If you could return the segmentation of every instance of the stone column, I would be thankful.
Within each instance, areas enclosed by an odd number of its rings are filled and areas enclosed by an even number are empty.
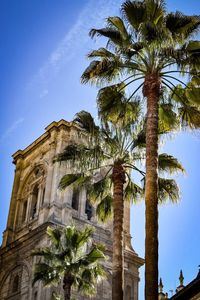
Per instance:
[[[79,210],[78,216],[79,214],[80,218],[87,219],[87,216],[85,212],[86,201],[87,193],[86,195],[86,190],[82,188],[81,190],[80,188],[79,199],[79,207],[78,212]]]
[[[130,202],[126,200],[124,202],[124,245],[125,249],[134,251],[133,250],[131,243],[130,226]]]
[[[18,153],[18,157],[16,157],[16,165],[14,181],[12,192],[10,205],[8,218],[7,225],[6,229],[4,233],[2,246],[4,247],[5,246],[9,244],[13,240],[14,228],[14,221],[16,212],[17,200],[17,195],[19,188],[20,182],[20,178],[22,166],[22,156],[20,152]]]
[[[44,198],[43,207],[39,216],[39,222],[42,223],[46,221],[48,216],[49,208],[51,200],[51,194],[53,175],[54,166],[53,161],[53,157],[55,156],[56,148],[56,141],[57,133],[56,131],[52,131],[49,146],[49,157],[47,167],[46,181],[44,186],[45,188],[45,193]]]
[[[57,191],[59,183],[60,177],[59,178],[60,173],[59,171],[60,167],[60,163],[58,162],[57,162],[53,164],[53,174],[51,190],[51,199],[50,201],[51,203],[56,202]],[[63,134],[63,130],[59,130],[61,131],[57,134],[56,140],[57,138],[57,142],[55,151],[55,155],[59,155],[57,154],[61,153],[62,147],[63,138],[62,140]]]

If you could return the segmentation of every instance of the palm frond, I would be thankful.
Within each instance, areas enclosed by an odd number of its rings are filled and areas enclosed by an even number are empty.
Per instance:
[[[163,132],[170,131],[177,129],[178,125],[178,120],[177,115],[172,104],[170,103],[160,103],[159,108],[159,132]]]
[[[199,16],[188,16],[178,11],[174,12],[176,13],[171,13],[167,14],[166,19],[166,26],[171,33],[174,39],[178,39],[178,41],[182,41],[182,40],[186,39],[195,34],[198,29],[200,25],[200,20]]]
[[[53,245],[55,245],[56,248],[58,248],[60,244],[61,233],[59,229],[55,228],[52,228],[48,226],[47,229],[47,234],[51,241]],[[45,247],[44,249],[46,249]]]
[[[139,28],[142,22],[143,23],[146,19],[146,11],[144,2],[134,1],[128,1],[130,0],[126,1],[122,4],[122,12],[123,16],[128,23],[130,23],[134,30],[137,32],[139,31]]]
[[[135,203],[142,199],[144,196],[144,189],[135,183],[129,178],[129,180],[124,190],[124,198],[129,201],[131,201]]]
[[[122,36],[123,40],[128,41],[130,40],[130,36],[127,31],[127,30],[123,21],[120,17],[116,16],[114,17],[108,17],[107,19],[107,23],[109,27],[113,27],[117,29],[121,36]]]
[[[165,153],[163,153],[158,156],[158,165],[159,171],[169,172],[167,173],[171,174],[179,172],[185,173],[185,170],[180,162],[174,157]]]
[[[96,283],[105,277],[105,272],[103,267],[101,266],[100,261],[106,260],[105,251],[105,247],[102,245],[93,243],[88,252],[84,246],[90,242],[91,242],[92,236],[94,232],[94,228],[90,226],[82,229],[78,229],[73,225],[60,229],[52,228],[48,228],[48,234],[51,238],[51,244],[47,247],[38,249],[32,255],[39,255],[44,258],[45,262],[37,263],[34,268],[34,275],[33,284],[38,281],[42,281],[45,287],[46,286],[58,285],[62,279],[67,280],[70,278],[73,286],[85,294],[92,295],[96,292]],[[55,235],[57,243],[63,246],[55,248]],[[52,256],[48,256],[47,253],[52,253]]]
[[[102,58],[102,60],[95,60],[90,63],[90,64],[83,73],[81,77],[81,82],[84,84],[89,82],[92,84],[102,85],[105,83],[112,82],[112,80],[114,80],[118,79],[124,70],[123,69],[123,65],[115,55],[115,59],[112,59]]]
[[[159,202],[162,203],[163,203],[167,201],[171,201],[172,203],[176,203],[179,199],[180,195],[179,193],[179,189],[177,184],[175,180],[171,179],[160,178],[159,176],[158,182],[159,190],[158,194]]]
[[[83,110],[77,113],[76,114],[74,119],[73,122],[77,124],[81,129],[85,131],[89,134],[90,134],[94,135],[98,133],[99,129],[100,128],[96,125],[94,120],[92,116],[89,112]]]
[[[111,52],[105,48],[99,48],[98,50],[94,50],[92,51],[88,54],[88,58],[115,58],[115,54]]]
[[[113,211],[113,199],[111,195],[108,195],[101,199],[101,200],[97,205],[96,209],[96,213],[98,220],[104,223],[105,222],[112,217]]]
[[[89,33],[89,34],[93,39],[96,35],[97,37],[102,36],[107,38],[115,44],[117,45],[123,43],[123,38],[120,32],[116,29],[109,27],[105,27],[107,28],[97,29],[91,29]]]
[[[105,197],[105,195],[107,195],[111,188],[111,181],[109,177],[105,176],[104,177],[90,185],[87,190],[88,196],[91,202],[95,203],[96,202]]]
[[[128,103],[124,91],[124,84],[116,84],[118,85],[113,85],[100,89],[97,96],[97,100],[98,112],[101,119],[103,123],[110,122],[119,127],[124,128],[128,126],[132,125],[138,120],[141,109],[140,102],[138,98],[133,99],[129,99]]]
[[[75,161],[77,157],[79,157],[80,152],[81,148],[80,150],[80,145],[78,145],[74,143],[72,144],[67,145],[67,146],[62,153],[60,153],[54,158],[54,162],[59,162],[66,161],[70,160]]]
[[[87,184],[87,182],[91,180],[91,176],[86,176],[82,174],[68,174],[63,176],[59,184],[59,189],[63,190],[64,189],[72,185],[73,185],[74,188],[80,188],[85,185]]]

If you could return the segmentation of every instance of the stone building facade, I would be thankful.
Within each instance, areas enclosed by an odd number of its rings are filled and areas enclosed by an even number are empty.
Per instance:
[[[34,300],[38,299],[47,300],[53,299],[52,294],[55,288],[44,288],[40,282],[32,286],[33,267],[36,262],[36,258],[30,255],[32,250],[48,243],[46,236],[46,229],[48,225],[56,226],[74,223],[78,226],[83,227],[86,223],[95,226],[96,230],[94,236],[95,240],[106,244],[108,255],[112,257],[112,223],[105,225],[99,224],[95,217],[95,208],[91,206],[87,199],[87,194],[85,189],[80,190],[78,193],[69,188],[62,192],[57,188],[60,180],[64,174],[71,173],[71,168],[70,163],[61,164],[59,163],[53,163],[53,158],[64,149],[66,145],[74,141],[84,141],[84,136],[80,129],[73,124],[61,119],[59,122],[53,122],[46,128],[46,132],[25,149],[17,151],[13,156],[13,160],[16,167],[7,225],[6,229],[4,232],[2,245],[0,249],[0,300]],[[125,240],[124,244],[125,258],[124,266],[125,270],[125,300],[138,300],[139,267],[145,262],[136,254],[131,245],[130,228],[130,210],[129,203],[125,203],[125,223],[124,228]],[[111,296],[112,272],[111,259],[106,262],[106,266],[109,275],[107,280],[99,284],[97,295],[92,299],[101,300],[110,300]],[[78,300],[82,300],[87,298],[74,293]],[[56,291],[61,293],[62,287],[61,284]]]

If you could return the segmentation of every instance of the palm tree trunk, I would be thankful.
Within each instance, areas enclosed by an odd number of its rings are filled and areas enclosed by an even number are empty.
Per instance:
[[[69,276],[65,274],[63,280],[64,297],[64,300],[70,300],[71,298],[71,292],[72,282],[73,282],[71,278],[69,278]]]
[[[123,300],[123,227],[124,211],[123,190],[123,186],[125,182],[125,175],[123,167],[120,161],[114,163],[112,178],[114,187],[113,204],[113,246],[112,269],[112,300]]]
[[[160,82],[158,74],[150,74],[146,76],[143,91],[144,95],[147,99],[147,117],[146,140],[146,170],[145,193],[145,228],[146,232],[145,243],[145,300],[154,300],[158,299],[158,121],[159,117],[158,114],[158,110],[160,91]]]

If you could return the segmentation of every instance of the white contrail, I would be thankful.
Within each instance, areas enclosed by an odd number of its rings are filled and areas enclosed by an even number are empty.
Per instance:
[[[102,27],[104,19],[109,15],[118,14],[120,5],[119,0],[90,0],[81,12],[75,23],[71,29],[67,33],[57,46],[55,50],[52,52],[47,60],[44,64],[39,70],[34,79],[29,86],[39,83],[47,84],[52,78],[54,78],[59,71],[66,63],[75,58],[75,56],[79,54],[79,50],[87,43],[89,39],[88,34],[89,30],[93,27]]]

